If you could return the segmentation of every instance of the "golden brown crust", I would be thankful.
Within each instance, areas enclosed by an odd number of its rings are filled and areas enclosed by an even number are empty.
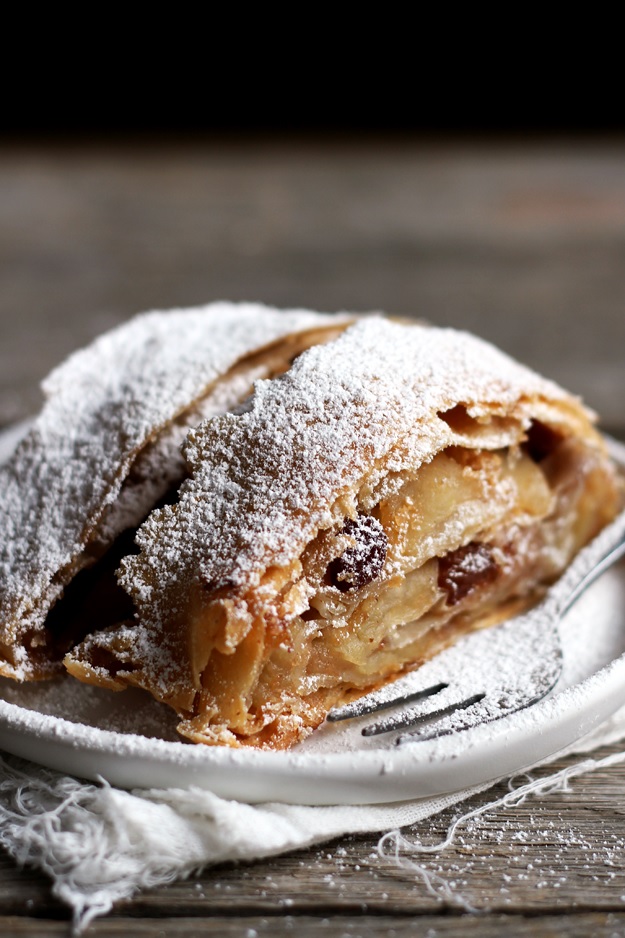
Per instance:
[[[337,340],[304,353],[281,379],[258,384],[254,397],[241,412],[214,419],[189,433],[184,450],[191,474],[175,504],[153,512],[138,533],[139,554],[123,560],[120,581],[135,603],[136,621],[90,637],[66,659],[66,667],[81,680],[112,687],[139,685],[179,711],[181,733],[198,742],[280,748],[301,738],[322,720],[329,707],[374,686],[429,656],[461,630],[474,626],[554,579],[584,542],[614,515],[618,500],[615,474],[589,416],[577,400],[480,341],[463,334],[371,318],[351,328]]]
[[[0,674],[22,680],[47,678],[60,669],[66,639],[48,627],[47,615],[74,577],[105,553],[125,528],[136,527],[172,484],[179,485],[187,470],[178,448],[192,424],[240,403],[250,392],[254,379],[280,373],[305,346],[334,337],[350,320],[346,317],[325,316],[304,311],[283,312],[253,304],[217,304],[195,309],[146,314],[105,335],[64,363],[46,381],[47,404],[9,463],[0,470]]]

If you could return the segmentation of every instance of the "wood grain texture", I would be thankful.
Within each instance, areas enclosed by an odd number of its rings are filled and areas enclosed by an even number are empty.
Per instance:
[[[383,309],[473,330],[586,397],[614,432],[625,433],[625,311],[625,140],[610,143],[448,146],[375,144],[314,147],[243,145],[165,149],[0,150],[0,426],[30,414],[38,404],[37,382],[59,359],[103,330],[143,309],[190,305],[219,298],[246,299],[324,309]],[[461,828],[453,846],[404,868],[377,853],[378,836],[359,836],[255,864],[223,866],[123,902],[86,932],[94,936],[326,936],[422,935],[451,937],[625,935],[625,766],[614,766],[574,780],[568,790],[510,808],[491,809]],[[40,872],[19,869],[9,857],[0,853],[0,936],[70,935],[69,915]],[[501,786],[412,829],[406,835],[428,843],[442,837],[457,812],[485,805],[504,792]],[[571,756],[554,767],[574,764]]]
[[[625,140],[606,144],[452,145],[357,143],[342,146],[234,145],[142,149],[0,150],[0,422],[23,416],[38,404],[36,382],[62,357],[102,330],[143,309],[190,305],[217,299],[247,299],[319,309],[386,310],[472,330],[584,395],[610,426],[622,425],[625,270]]]
[[[507,915],[494,916],[490,919],[465,916],[458,918],[427,916],[417,919],[392,914],[355,921],[342,915],[277,919],[271,916],[261,917],[252,916],[236,922],[229,918],[217,917],[209,919],[162,919],[157,922],[139,921],[133,918],[110,919],[98,922],[84,932],[85,938],[201,938],[208,936],[228,938],[272,938],[276,936],[311,938],[398,938],[402,936],[417,936],[425,938],[456,938],[460,935],[500,938],[504,935],[508,938],[616,938],[625,933],[625,914],[590,913],[573,918],[548,916],[538,919]],[[4,938],[39,938],[40,934],[69,938],[68,926],[59,922],[12,919],[4,923],[7,930],[2,932]]]
[[[611,914],[625,924],[625,767],[613,766],[573,780],[569,790],[530,800],[516,807],[491,809],[460,828],[455,843],[439,854],[414,859],[415,867],[399,869],[392,857],[379,857],[377,835],[357,836],[259,863],[222,866],[122,902],[88,934],[123,934],[122,922],[132,921],[132,934],[157,934],[162,927],[167,935],[189,935],[200,921],[204,934],[246,934],[246,928],[269,934],[286,934],[295,927],[301,938],[322,934],[385,934],[384,928],[408,934],[418,921],[419,933],[477,936],[495,934],[503,922],[511,935],[584,934],[584,927],[602,928]],[[36,920],[43,934],[61,934],[69,913],[51,897],[46,879],[38,872],[18,870],[6,856],[0,863],[0,935]],[[508,789],[503,784],[433,818],[410,827],[405,836],[427,843],[439,841],[457,814],[491,803]],[[553,771],[574,763],[574,756],[554,763]],[[326,918],[342,930],[324,933]],[[607,746],[595,754],[597,758],[619,750]],[[535,772],[536,777],[547,774],[547,768]],[[15,934],[37,934],[36,929]]]

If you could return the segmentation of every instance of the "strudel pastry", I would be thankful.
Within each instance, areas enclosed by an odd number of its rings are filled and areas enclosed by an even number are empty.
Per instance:
[[[478,339],[459,332],[368,317],[299,355],[281,376],[257,381],[253,395],[239,407],[187,430],[182,450],[189,474],[173,501],[152,511],[136,533],[138,551],[122,558],[117,578],[133,607],[127,618],[85,636],[65,657],[66,668],[80,680],[111,689],[139,686],[178,711],[182,736],[200,743],[282,748],[299,741],[323,720],[329,708],[366,692],[430,657],[467,629],[494,623],[533,600],[565,568],[574,554],[616,514],[621,485],[588,412],[571,396]]]
[[[62,669],[63,654],[87,631],[122,613],[132,614],[131,605],[110,588],[119,556],[133,547],[131,533],[159,501],[173,495],[188,470],[179,450],[189,427],[231,408],[249,395],[255,379],[280,374],[305,347],[334,338],[353,318],[298,311],[284,312],[253,304],[216,303],[206,307],[145,314],[105,335],[67,360],[44,382],[45,406],[8,465],[0,468],[0,674],[22,680],[48,678]]]

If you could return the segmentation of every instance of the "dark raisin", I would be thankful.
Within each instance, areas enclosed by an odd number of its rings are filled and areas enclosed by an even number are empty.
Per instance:
[[[330,583],[342,592],[358,589],[373,581],[380,575],[385,563],[388,545],[388,540],[383,527],[377,519],[371,516],[362,515],[345,523],[343,533],[355,539],[355,545],[346,549],[342,556],[337,558],[330,563],[327,572]]]
[[[439,559],[438,582],[439,587],[447,593],[447,605],[455,605],[477,588],[494,582],[498,573],[498,566],[488,545],[482,543],[474,542],[449,553]]]

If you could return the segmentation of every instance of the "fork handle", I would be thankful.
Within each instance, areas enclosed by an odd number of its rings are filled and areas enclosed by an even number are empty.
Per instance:
[[[555,603],[559,616],[565,615],[589,587],[606,571],[625,555],[625,511],[622,511],[613,522],[609,525],[588,545],[580,552],[565,574],[552,590],[551,600]]]

